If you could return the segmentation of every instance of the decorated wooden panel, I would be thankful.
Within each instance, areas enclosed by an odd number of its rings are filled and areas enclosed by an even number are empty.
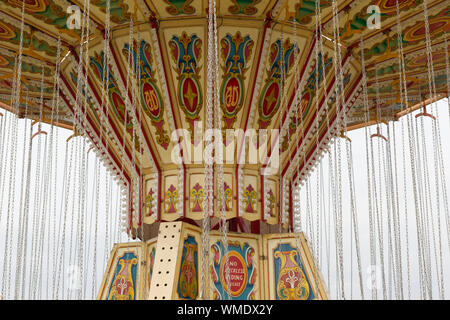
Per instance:
[[[261,217],[261,201],[260,182],[260,178],[257,174],[253,175],[248,174],[244,175],[241,197],[242,195],[243,205],[242,212],[241,210],[239,215],[250,221],[259,220]]]
[[[236,193],[236,181],[235,176],[233,173],[233,168],[226,167],[224,170],[224,177],[223,194],[221,194],[222,199],[223,203],[222,212],[226,213],[226,218],[229,219],[236,217],[237,213],[237,203],[235,195]],[[221,219],[221,212],[219,209],[219,197],[217,197],[215,203],[215,216]],[[218,183],[216,183],[215,186],[216,190],[216,194],[220,195],[219,194]]]
[[[238,16],[244,17],[247,19],[255,18],[259,18],[266,15],[269,8],[271,8],[276,1],[274,0],[231,0],[229,1],[219,1],[219,9],[220,14],[225,16],[230,15],[235,17]]]
[[[220,119],[229,168],[234,177],[225,176],[225,210],[229,219],[237,213],[248,220],[264,219],[270,224],[276,224],[278,205],[271,209],[278,193],[284,202],[288,195],[271,189],[272,181],[264,188],[258,173],[255,178],[240,185],[238,169],[247,177],[268,164],[258,153],[254,164],[250,147],[243,145],[245,135],[237,136],[237,131],[282,129],[280,133],[270,131],[267,138],[249,142],[263,153],[278,154],[270,143],[272,137],[279,138],[280,170],[273,173],[287,181],[298,175],[303,176],[324,149],[338,124],[335,91],[337,73],[343,73],[346,102],[346,125],[351,128],[382,121],[396,120],[405,110],[435,95],[440,98],[447,94],[448,79],[445,54],[450,50],[444,40],[450,29],[449,1],[398,0],[398,4],[389,0],[337,1],[337,19],[333,19],[333,1],[231,0],[217,1],[217,43]],[[24,4],[23,34],[21,39],[22,1],[0,0],[0,107],[17,112],[20,117],[38,118],[40,93],[44,96],[42,122],[50,122],[54,75],[59,63],[60,100],[58,125],[72,129],[75,117],[80,110],[86,117],[80,124],[123,182],[145,174],[142,189],[140,183],[133,180],[132,195],[137,188],[141,194],[144,223],[153,223],[160,219],[171,221],[188,216],[195,218],[202,216],[202,178],[189,179],[189,170],[201,168],[203,163],[191,163],[186,150],[184,163],[174,163],[172,156],[177,142],[193,143],[197,149],[189,151],[193,157],[202,155],[204,143],[202,134],[206,127],[206,97],[208,78],[208,0],[110,0],[110,29],[107,33],[106,0],[90,1],[88,50],[80,50],[82,30],[73,25],[69,6],[83,7],[82,1],[54,0],[27,0]],[[11,108],[12,85],[20,44],[22,44],[22,88],[17,111]],[[401,104],[399,73],[399,43],[403,46],[408,102]],[[364,57],[368,89],[368,106],[360,98],[362,67],[360,57]],[[316,47],[316,4],[320,5],[321,47]],[[373,28],[373,5],[379,8],[380,26]],[[194,128],[199,121],[203,123],[199,140],[194,141]],[[337,47],[341,51],[342,71],[337,70]],[[179,128],[192,136],[183,138],[174,132]],[[110,50],[106,50],[104,39],[108,33]],[[402,34],[399,42],[397,35],[397,20]],[[79,64],[85,57],[88,63],[79,70]],[[335,30],[341,44],[335,48]],[[87,77],[87,86],[82,86],[82,77]],[[130,19],[134,21],[130,38]],[[235,139],[228,139],[227,129]],[[139,210],[129,207],[130,214]],[[362,37],[364,48],[359,48]],[[61,56],[57,62],[58,47]]]
[[[145,193],[145,198],[143,206],[144,208],[143,212],[144,216],[144,223],[149,224],[155,222],[158,218],[158,182],[157,178],[151,175],[145,177],[144,183]]]
[[[176,285],[174,286],[173,293],[173,298],[183,300],[195,300],[199,298],[199,296],[201,285],[201,263],[202,259],[201,254],[201,229],[188,224],[184,223],[182,228],[178,253],[176,272],[174,281]]]
[[[189,191],[188,200],[189,198],[188,205],[188,210],[186,215],[187,217],[195,220],[199,220],[203,218],[205,201],[206,198],[205,193],[204,175],[199,169],[199,173],[191,173],[188,178]]]
[[[183,202],[181,198],[183,193],[183,188],[179,185],[180,179],[178,175],[174,173],[168,173],[163,179],[163,188],[164,192],[163,197],[163,208],[162,212],[161,219],[165,221],[173,221],[177,219],[183,215]]]
[[[151,285],[151,281],[153,273],[156,254],[156,246],[157,238],[147,241],[143,246],[145,249],[145,262],[143,268],[143,273],[142,278],[144,290],[143,288],[142,300],[147,298],[149,293]]]
[[[165,50],[167,50],[167,59],[165,63],[170,66],[168,78],[172,81],[172,99],[174,106],[178,106],[177,110],[180,110],[180,117],[183,125],[190,133],[193,140],[194,134],[194,125],[196,121],[200,121],[204,118],[205,76],[205,43],[204,39],[205,29],[204,20],[181,30],[179,27],[164,29],[161,41],[165,44]]]
[[[160,18],[167,19],[179,19],[183,17],[193,17],[203,15],[205,8],[203,0],[164,0],[158,1],[144,0],[147,4]]]
[[[254,235],[228,233],[228,251],[224,247],[222,237],[219,233],[213,233],[210,238],[211,250],[211,280],[212,294],[211,298],[216,300],[227,299],[228,297],[232,300],[251,300],[263,298],[263,275],[260,258],[260,247],[259,236]]]
[[[101,287],[97,298],[101,300],[135,300],[142,299],[142,290],[143,286],[142,277],[142,269],[141,265],[144,258],[143,247],[141,243],[124,243],[120,244],[116,244],[113,248]]]
[[[303,233],[298,234],[273,234],[263,236],[263,249],[267,259],[265,262],[266,280],[266,298],[274,300],[307,300],[328,299],[321,279],[320,271],[316,267]]]
[[[262,195],[264,198],[264,220],[269,224],[278,224],[279,220],[279,205],[280,197],[278,185],[278,181],[273,178],[269,177],[264,177],[264,194]]]

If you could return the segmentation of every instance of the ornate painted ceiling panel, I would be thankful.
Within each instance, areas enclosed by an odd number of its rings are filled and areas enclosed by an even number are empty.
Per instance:
[[[345,107],[347,126],[363,125],[366,117],[373,120],[378,112],[378,121],[393,120],[403,111],[399,95],[399,69],[397,25],[399,19],[410,103],[414,105],[430,96],[425,28],[429,28],[436,94],[446,94],[447,84],[445,34],[450,31],[450,8],[446,0],[426,1],[429,26],[424,25],[424,0],[398,0],[400,16],[394,0],[350,0],[337,2],[341,66],[337,65],[333,32],[333,0],[320,0],[322,37],[320,45],[314,38],[317,22],[315,1],[259,0],[217,0],[218,37],[220,117],[222,129],[279,129],[283,175],[292,176],[327,139],[337,122],[336,115],[336,93],[343,97],[337,108]],[[106,14],[106,0],[91,0],[90,8],[88,67],[78,68],[81,29],[69,29],[67,22],[72,13],[67,11],[69,6],[83,7],[84,0],[28,0],[25,4],[25,20],[23,32],[22,87],[26,89],[31,105],[37,101],[43,88],[45,110],[50,110],[57,53],[58,36],[61,36],[61,93],[62,115],[75,112],[74,103],[81,103],[87,115],[86,122],[98,139],[104,142],[129,173],[134,171],[133,162],[147,173],[178,168],[171,158],[175,145],[182,138],[173,134],[176,129],[185,129],[192,135],[196,121],[206,122],[208,0],[110,0],[110,59],[106,68],[104,43]],[[15,62],[20,44],[22,2],[17,0],[0,0],[0,100],[3,107],[10,105]],[[361,100],[361,36],[364,42],[364,55],[368,80],[369,116]],[[371,28],[368,24],[372,16],[370,8],[373,4],[380,9],[380,28]],[[78,79],[87,75],[89,86],[76,98]],[[243,139],[240,139],[234,155],[235,162],[241,158]],[[340,69],[345,88],[337,88],[336,73]],[[292,161],[299,150],[306,156],[298,163]],[[23,90],[19,112],[24,113],[26,98]],[[133,17],[133,34],[130,42],[129,21]],[[102,78],[108,79],[107,88],[102,92]],[[44,85],[39,84],[44,67]],[[61,122],[70,126],[70,117]]]

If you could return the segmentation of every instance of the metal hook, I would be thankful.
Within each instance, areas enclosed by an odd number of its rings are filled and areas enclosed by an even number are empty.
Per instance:
[[[31,138],[32,139],[38,135],[43,134],[47,135],[47,132],[42,130],[39,130],[39,131],[33,134]]]
[[[388,139],[385,136],[381,134],[379,126],[377,126],[377,133],[375,134],[373,134],[369,137],[371,138],[378,137],[384,139],[387,143]]]
[[[339,135],[340,137],[345,139],[349,142],[351,143],[352,141],[349,137],[345,135],[344,131],[341,131],[340,135]]]
[[[433,115],[427,112],[426,106],[427,105],[423,106],[423,112],[420,113],[415,116],[417,118],[422,116],[432,118],[430,119],[436,120],[436,117]]]
[[[77,134],[76,132],[70,136],[66,139],[66,142],[68,142],[73,138],[77,136],[79,136],[79,134]]]

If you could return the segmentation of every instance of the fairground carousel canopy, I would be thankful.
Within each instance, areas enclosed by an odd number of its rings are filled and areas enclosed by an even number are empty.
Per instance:
[[[53,145],[49,141],[49,159],[42,174],[44,185],[40,192],[40,143],[38,149],[34,199],[43,198],[33,205],[33,222],[28,216],[33,138],[42,133],[41,123],[67,128],[84,144],[70,160],[80,157],[74,177],[64,173],[64,200],[60,211],[68,211],[68,181],[87,182],[82,175],[87,174],[85,154],[93,150],[120,186],[119,206],[124,230],[135,241],[114,245],[97,298],[102,299],[226,299],[326,299],[328,295],[316,265],[320,266],[319,253],[330,248],[321,239],[332,235],[322,227],[321,205],[330,200],[329,226],[334,219],[338,296],[344,298],[343,236],[342,175],[348,175],[354,244],[357,254],[361,295],[364,287],[354,198],[368,196],[370,255],[372,266],[379,260],[384,269],[384,247],[389,246],[386,260],[390,271],[387,287],[395,287],[395,296],[404,297],[402,234],[409,235],[400,225],[413,202],[405,195],[413,187],[417,228],[419,272],[422,297],[431,297],[435,287],[444,298],[443,264],[440,213],[445,211],[450,232],[443,151],[438,122],[433,123],[434,184],[430,182],[426,139],[413,124],[412,116],[435,120],[437,115],[426,107],[449,95],[449,53],[450,9],[448,0],[69,0],[0,0],[0,106],[14,116],[7,130],[14,133],[1,160],[17,160],[17,118],[25,118],[30,124],[27,180],[22,178],[19,224],[14,224],[14,191],[9,187],[2,291],[12,298],[11,272],[16,266],[15,282],[28,277],[19,273],[30,249],[33,256],[29,280],[34,287],[40,270],[51,270],[43,261],[44,235],[59,229],[52,252],[56,267],[52,269],[54,275],[63,267],[66,221],[56,227],[57,205],[57,177],[54,173],[54,189],[48,187],[52,173]],[[381,151],[376,158],[366,129],[366,157],[357,160],[367,164],[368,194],[355,189],[351,160],[346,167],[341,163],[340,142],[346,142],[346,159],[351,159],[350,130],[370,127]],[[78,211],[78,230],[71,227],[69,263],[72,256],[72,236],[76,236],[77,261],[84,261],[83,249],[97,253],[97,217],[94,224],[84,216],[88,188],[79,187],[79,197],[73,196],[72,212]],[[404,169],[404,217],[400,214],[401,189],[397,183],[397,145],[388,126],[408,114],[409,151],[403,146],[403,162],[412,161],[408,180]],[[329,155],[331,199],[325,199],[324,184],[317,178],[317,212],[313,212],[309,192],[306,210],[301,212],[300,189],[325,154]],[[54,217],[47,227],[44,212],[48,202],[54,204]],[[300,222],[305,216],[312,248],[311,252]],[[88,245],[83,229],[87,224],[96,245]],[[27,250],[28,225],[33,223],[32,247]],[[96,170],[96,214],[98,210],[100,175]],[[96,291],[97,267],[94,261],[92,292]],[[11,254],[13,237],[18,239],[18,252]],[[13,186],[15,165],[10,169],[9,182]],[[53,289],[58,286],[61,272],[53,278]],[[432,243],[437,269],[432,268]],[[17,266],[11,265],[11,255],[17,256]],[[113,196],[106,196],[107,213]],[[383,244],[383,230],[387,230],[388,241]],[[439,235],[440,263],[435,235]],[[3,192],[6,174],[1,170]],[[20,230],[10,236],[8,228]],[[377,298],[377,289],[372,289],[372,298]],[[312,215],[317,213],[314,229]],[[408,259],[408,291],[410,286]],[[20,296],[16,285],[14,295]]]
[[[93,147],[125,188],[127,227],[135,236],[137,227],[145,225],[143,239],[155,236],[157,222],[181,220],[195,223],[208,214],[213,226],[218,227],[221,213],[245,232],[267,233],[282,226],[283,230],[293,229],[293,191],[320,158],[331,139],[355,128],[392,121],[448,94],[448,50],[446,33],[450,30],[449,2],[444,0],[347,0],[343,1],[275,0],[109,0],[80,1],[76,0],[0,0],[0,106],[22,117],[58,125],[88,138]]]

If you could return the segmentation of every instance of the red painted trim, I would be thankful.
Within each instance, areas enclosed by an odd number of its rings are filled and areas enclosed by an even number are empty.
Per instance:
[[[310,60],[312,54],[314,50],[316,42],[316,38],[314,37],[312,42],[306,59],[306,63],[303,64],[303,67],[301,71],[294,90],[292,95],[291,96],[288,104],[289,106],[286,110],[283,115],[282,122],[282,126],[283,126],[286,120],[288,114],[292,107],[292,104],[296,94],[297,90],[298,90],[307,66]]]
[[[284,113],[282,120],[282,122],[281,127],[277,133],[275,138],[274,141],[279,137],[281,129],[284,125],[288,115],[292,107],[293,102],[294,98],[302,80],[304,74],[306,70],[306,66],[307,66],[310,60],[312,54],[314,50],[316,42],[316,38],[314,37],[307,56],[306,63],[303,64],[303,69],[302,69],[294,90],[293,93],[290,98],[289,102],[289,106]],[[277,142],[273,142],[269,151],[267,161],[270,159],[272,151],[276,143]],[[282,152],[280,155],[280,161],[282,158]],[[264,165],[265,166],[269,163],[265,162]]]
[[[141,226],[142,224],[142,220],[143,214],[142,210],[143,204],[143,196],[142,198],[143,190],[143,185],[142,180],[143,179],[139,178],[139,213],[139,218],[138,225]]]
[[[238,167],[239,169],[239,164],[237,164],[236,167],[236,217],[239,217],[240,215],[239,197],[239,172]]]
[[[101,143],[103,143],[109,154],[116,164],[116,169],[121,172],[124,176],[128,183],[128,189],[131,190],[131,186],[130,177],[125,173],[127,172],[119,169],[118,168],[122,166],[119,166],[119,162],[112,153],[111,148],[107,148],[106,142],[106,140],[104,144],[102,138]],[[98,128],[94,125],[91,118],[88,112],[82,111],[86,114],[86,118],[89,123],[98,137],[99,137],[99,132]],[[62,80],[72,96],[72,97],[76,102],[76,97],[72,89],[68,84],[66,79],[62,76],[60,74],[60,79],[63,79]],[[128,210],[129,216],[129,220],[131,219],[132,211],[132,207],[130,203],[131,199],[130,197],[129,201]],[[60,92],[60,95],[69,107],[72,113],[73,114],[74,114],[74,110],[70,107],[70,105],[64,96]],[[127,231],[128,233],[131,229],[132,225],[129,223],[127,227]],[[89,136],[90,131],[86,130]],[[79,107],[82,109],[82,106]]]
[[[238,226],[237,219],[235,218],[233,218],[229,220],[229,231],[232,232],[238,232],[237,228]]]
[[[253,83],[252,90],[252,94],[248,105],[250,106],[249,110],[248,110],[246,119],[245,121],[244,132],[246,131],[250,114],[252,110],[251,109],[252,104],[255,94],[256,77],[260,66],[261,60],[261,56],[264,48],[265,38],[267,30],[270,26],[270,24],[271,20],[269,18],[265,23],[263,33],[261,40],[261,44],[259,52],[258,61],[256,66],[256,70],[255,77]],[[237,161],[239,164],[242,151],[242,149],[245,143],[245,134],[239,150]]]
[[[157,217],[157,221],[160,221],[161,219],[161,208],[162,196],[161,194],[163,190],[162,189],[162,174],[159,173],[158,176],[158,206],[157,211],[158,209]]]
[[[120,163],[113,153],[112,153],[110,148],[107,147],[106,140],[104,140],[104,136],[102,136],[101,142],[105,148],[107,148],[108,153],[112,161],[114,161],[116,165],[116,170],[120,172]],[[99,136],[99,132],[97,129],[88,113],[86,114],[86,119],[94,130],[94,132],[100,140]],[[64,77],[60,75],[60,79],[62,80],[72,96],[73,99],[75,99],[75,96],[71,88]],[[74,111],[70,104],[62,93],[60,93],[60,95],[63,99],[68,107],[72,113],[74,115]],[[130,182],[129,177],[125,171],[123,173],[127,181]],[[89,131],[85,131],[89,134],[91,132]]]
[[[185,190],[186,192],[186,172],[185,168],[184,168],[183,173],[183,200],[183,217],[186,217],[186,200],[189,198],[186,195]],[[183,162],[183,168],[184,166],[184,164]]]
[[[264,175],[262,175],[260,176],[261,190],[261,220],[266,222],[264,213],[265,203],[264,185]]]
[[[119,140],[123,141],[123,138],[114,124],[110,117],[110,115],[108,112],[108,121],[116,136]],[[88,84],[96,99],[99,106],[101,106],[101,99],[98,95],[96,90],[94,90],[94,87],[89,77],[87,77],[88,83]],[[131,159],[131,154],[128,148],[125,143],[124,149],[129,161],[132,162]],[[74,59],[78,62],[79,60],[78,56],[74,51],[73,53]],[[102,110],[101,110],[104,115],[106,116],[105,105],[104,105]],[[86,75],[86,71],[83,67],[83,76],[85,76]],[[72,91],[71,88],[66,82],[66,86]],[[136,173],[138,172],[136,163],[134,166],[135,166]],[[75,97],[74,93],[71,94]]]
[[[316,150],[316,146],[313,148],[312,148],[305,159],[305,161],[300,168],[296,172],[292,178],[291,182],[292,180],[294,182],[298,175],[298,172],[302,170],[307,162],[308,162],[312,155],[315,151]],[[352,88],[350,93],[347,95],[346,100],[353,94],[353,92],[359,83],[362,77],[362,75],[360,75]],[[323,138],[326,134],[326,132],[324,132],[319,138],[319,144],[322,142]],[[332,124],[337,117],[337,113],[335,113],[332,118],[331,121]],[[342,105],[340,109],[341,111],[342,109]]]
[[[136,116],[140,124],[140,129],[142,132],[146,142],[147,146],[150,151],[152,158],[157,170],[158,174],[158,188],[159,192],[157,194],[158,209],[157,221],[161,220],[161,204],[162,198],[161,193],[162,177],[161,168],[159,163],[155,155],[153,148],[152,148],[148,137],[145,131],[142,126],[142,122],[140,120],[137,111]],[[116,53],[111,43],[110,44],[110,48],[116,65],[120,74],[123,83],[125,83],[125,78],[122,70],[120,67]],[[133,101],[129,91],[127,93],[130,101]]]
[[[244,233],[250,233],[250,232],[247,227],[245,223],[243,218],[242,217],[238,217],[235,219],[237,219],[240,230]]]
[[[325,94],[321,99],[319,105],[319,110],[315,109],[313,115],[315,116],[311,117],[310,121],[307,126],[305,132],[306,132],[305,137],[307,136],[315,119],[317,116],[317,111],[321,111],[325,98]],[[303,137],[300,137],[298,144],[297,142],[297,147],[293,151],[290,156],[288,162],[283,169],[282,174],[282,176],[284,176],[296,153],[300,147],[303,142]],[[330,84],[327,89],[327,97],[330,92],[337,78],[333,78]],[[350,52],[347,52],[346,56],[344,58],[343,62],[341,63],[341,67],[344,66],[347,60],[350,55]]]
[[[176,220],[177,221],[179,221],[193,225],[197,227],[200,227],[196,221],[190,218],[185,217],[181,217]],[[169,222],[171,221],[161,220],[161,222]]]
[[[252,221],[250,222],[251,228],[251,233],[256,234],[260,234],[260,223],[261,221],[259,220],[255,220],[257,221]]]
[[[164,60],[164,56],[162,53],[161,41],[159,32],[156,30],[156,34],[158,42],[158,47],[161,60],[163,67],[165,81],[170,103],[170,107],[172,114],[172,118],[174,122],[175,128],[178,129],[179,127],[174,111],[173,106],[174,106],[171,93],[170,92],[168,84],[169,83],[167,77],[167,68],[166,64]],[[184,161],[182,162],[183,170],[183,176],[184,181],[183,186],[183,193],[185,197],[186,195],[186,167]],[[185,218],[186,214],[186,200],[185,202],[183,198],[183,215]],[[157,24],[154,22],[152,22],[152,28],[157,30]],[[177,137],[180,138],[178,134],[178,131],[177,133]],[[147,7],[149,6],[146,3]]]
[[[135,113],[140,126],[140,130],[141,130],[145,139],[146,144],[149,149],[156,167],[159,173],[161,170],[160,166],[155,156],[154,150],[152,149],[151,144],[147,135],[144,129],[143,130],[142,122],[139,116],[138,112]],[[110,42],[110,48],[113,58],[118,70],[123,83],[125,84],[125,78],[122,70],[119,63],[118,64],[118,59],[115,51],[114,48]],[[134,102],[131,95],[131,94],[128,89],[127,93],[129,98],[129,99],[133,104]]]

